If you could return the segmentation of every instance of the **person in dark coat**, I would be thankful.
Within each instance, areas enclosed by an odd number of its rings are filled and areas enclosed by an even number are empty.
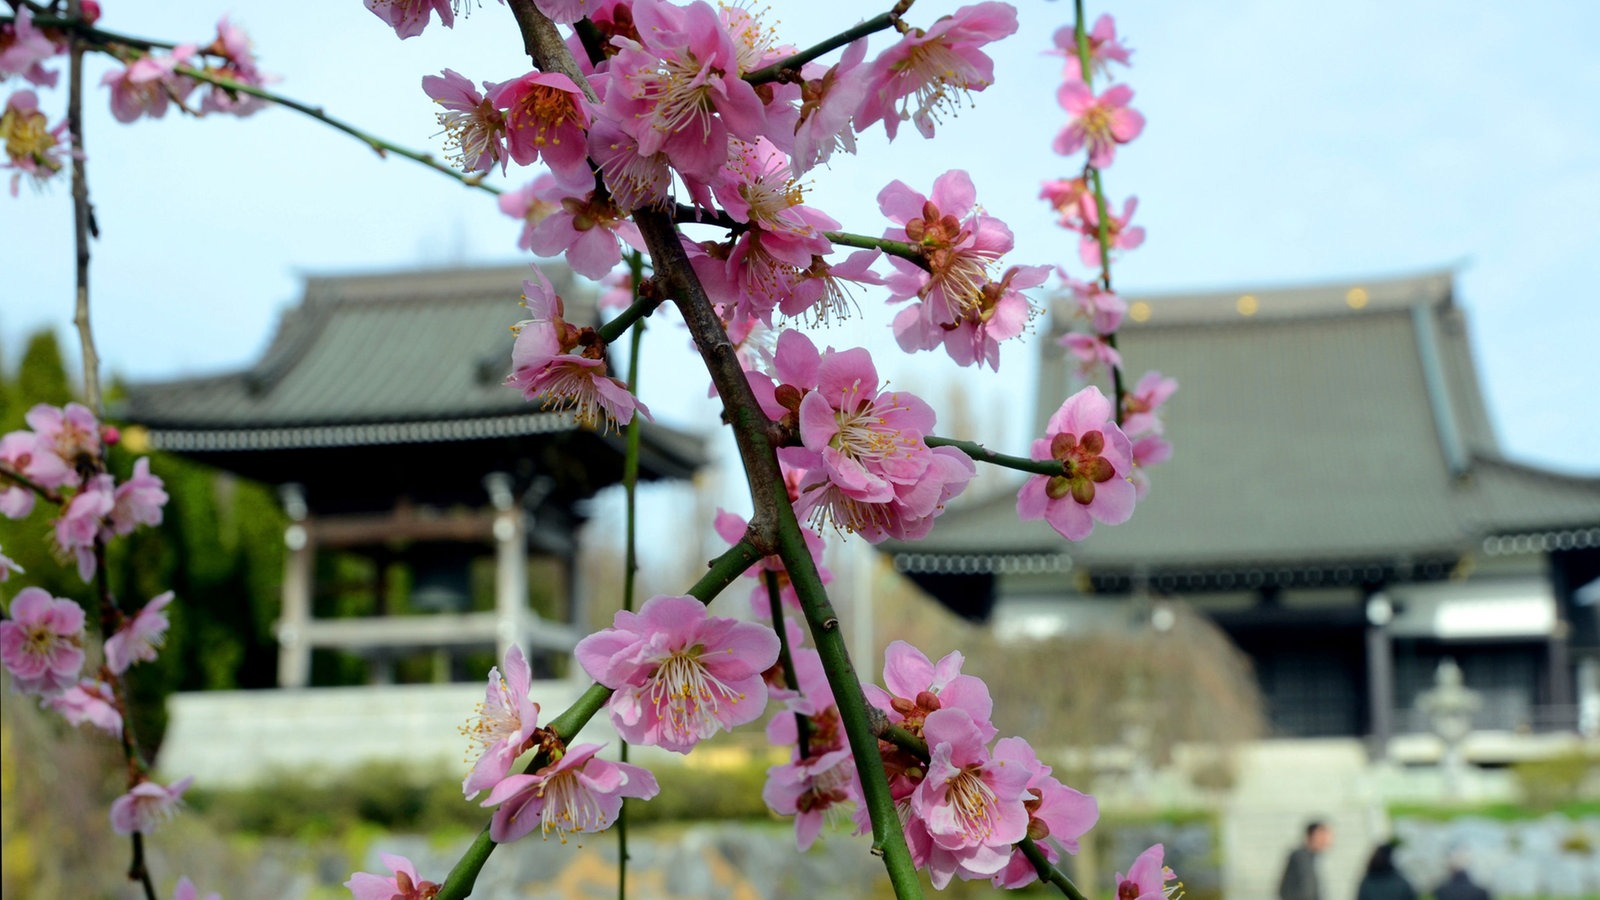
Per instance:
[[[1417,900],[1418,895],[1411,885],[1397,869],[1393,860],[1393,854],[1398,842],[1392,840],[1376,846],[1370,858],[1365,873],[1359,886],[1356,900]]]
[[[1470,857],[1464,850],[1458,850],[1452,854],[1450,861],[1451,874],[1448,879],[1437,887],[1434,892],[1435,900],[1492,900],[1491,894],[1487,890],[1473,882],[1467,872]]]
[[[1306,826],[1304,843],[1290,852],[1281,880],[1278,894],[1279,900],[1322,900],[1319,879],[1315,864],[1316,856],[1332,844],[1333,835],[1330,827],[1323,821],[1312,821]]]

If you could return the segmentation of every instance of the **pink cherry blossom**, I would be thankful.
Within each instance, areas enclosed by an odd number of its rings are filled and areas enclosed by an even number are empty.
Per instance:
[[[1023,767],[990,757],[984,732],[966,711],[950,707],[927,714],[923,730],[930,756],[926,773],[912,795],[911,809],[923,823],[935,846],[952,854],[951,862],[964,873],[989,878],[1004,868],[1012,855],[1012,845],[1026,836],[1029,818],[1025,804],[1030,773]],[[944,861],[930,859],[933,876],[948,881]]]
[[[1181,881],[1169,888],[1167,882],[1176,880],[1176,876],[1171,869],[1163,865],[1164,847],[1157,843],[1140,854],[1126,875],[1118,871],[1115,879],[1117,900],[1171,900],[1181,895],[1182,887]]]
[[[216,39],[204,49],[207,54],[220,58],[223,62],[207,66],[207,72],[248,86],[259,87],[277,79],[260,71],[254,56],[251,41],[243,29],[233,24],[224,16],[217,24],[218,34]],[[230,91],[214,84],[202,99],[201,110],[244,117],[266,107],[266,101],[258,97],[238,91]]]
[[[37,436],[31,431],[22,430],[8,433],[0,438],[0,464],[15,473],[27,475],[32,464],[38,443]],[[21,486],[10,485],[0,489],[0,514],[10,519],[22,519],[30,515],[34,507],[36,496],[32,490]]]
[[[537,724],[539,706],[530,700],[531,672],[520,646],[512,645],[505,656],[505,674],[492,667],[489,673],[484,702],[479,705],[476,718],[461,730],[470,740],[481,748],[472,769],[463,782],[463,794],[470,800],[483,790],[490,789],[506,778],[517,758],[530,747]]]
[[[116,799],[111,805],[110,816],[113,831],[121,836],[136,833],[148,833],[177,814],[182,794],[192,785],[193,776],[184,778],[167,788],[151,780],[142,781],[126,793]]]
[[[851,254],[839,263],[830,263],[821,256],[813,256],[809,266],[797,272],[787,296],[779,298],[778,309],[785,316],[794,317],[806,315],[813,325],[827,325],[847,318],[858,306],[845,283],[881,285],[884,279],[870,268],[882,254],[880,250],[861,250]]]
[[[915,303],[902,310],[892,322],[898,344],[907,352],[937,349],[942,346],[953,361],[962,366],[987,366],[996,372],[999,367],[1001,342],[1021,336],[1040,310],[1020,291],[1041,285],[1049,275],[1050,266],[1012,266],[997,280],[981,286],[977,303],[962,310],[959,318],[952,322],[938,322],[933,317],[934,305],[927,303]]]
[[[775,553],[764,557],[745,571],[745,576],[756,580],[749,596],[751,610],[758,617],[771,619],[772,611],[765,575],[770,572],[775,576],[781,605],[797,613],[802,607],[787,570]],[[713,524],[714,530],[731,545],[744,538],[748,523],[745,518],[718,508]],[[825,546],[823,538],[813,529],[802,526],[801,532],[823,585],[832,583],[834,574],[820,562]]]
[[[625,211],[610,198],[596,194],[591,176],[580,190],[565,187],[555,176],[545,174],[540,176],[511,202],[502,197],[502,210],[508,212],[507,203],[526,206],[522,246],[543,257],[564,256],[572,270],[589,278],[602,279],[622,261],[622,244],[644,250],[643,238]]]
[[[1164,429],[1157,412],[1176,391],[1179,385],[1176,379],[1164,376],[1160,372],[1151,371],[1145,373],[1123,399],[1124,422],[1122,426],[1125,433],[1133,440],[1149,435],[1160,435]]]
[[[173,900],[221,900],[221,895],[215,892],[207,893],[204,898],[200,897],[198,889],[189,877],[185,876],[180,878],[174,889]]]
[[[30,586],[20,590],[10,604],[9,618],[0,622],[0,661],[13,678],[13,689],[19,692],[51,696],[68,689],[77,683],[83,664],[84,611],[72,600],[55,598],[42,588]]]
[[[660,789],[652,774],[641,767],[604,760],[596,756],[602,745],[585,744],[568,748],[560,758],[531,774],[511,775],[496,785],[482,805],[498,806],[490,823],[490,837],[498,843],[513,841],[530,833],[537,826],[546,838],[553,830],[564,843],[568,833],[602,832],[616,820],[624,798],[651,799]]]
[[[136,615],[126,620],[120,628],[106,642],[104,647],[107,666],[113,674],[122,675],[135,661],[151,662],[157,658],[159,648],[163,645],[169,622],[164,611],[174,598],[173,591],[167,591],[150,600]]]
[[[1052,476],[1032,475],[1019,492],[1017,507],[1020,520],[1044,519],[1068,540],[1082,540],[1092,532],[1095,520],[1113,526],[1130,518],[1136,498],[1134,486],[1126,480],[1132,466],[1131,443],[1114,421],[1111,402],[1096,387],[1090,386],[1069,397],[1049,420],[1044,438],[1033,441],[1032,459],[1061,461],[1064,474]]]
[[[192,79],[175,74],[175,68],[181,64],[186,64],[195,51],[194,45],[184,45],[167,54],[150,53],[135,60],[122,70],[106,73],[102,79],[102,85],[109,86],[111,93],[111,108],[113,115],[119,122],[130,123],[141,117],[160,118],[164,116],[171,99],[180,102],[197,86]]]
[[[950,448],[928,448],[922,439],[934,425],[934,411],[911,393],[879,391],[875,367],[864,349],[819,353],[804,334],[790,330],[780,336],[774,364],[780,384],[773,388],[765,379],[755,379],[757,398],[770,417],[799,432],[802,446],[780,448],[780,462],[801,472],[793,498],[798,516],[815,526],[830,525],[876,542],[891,536],[910,540],[926,533],[946,502],[961,491],[976,471],[969,459]]]
[[[1078,370],[1081,375],[1090,379],[1095,378],[1104,371],[1121,365],[1121,357],[1119,351],[1111,345],[1107,339],[1097,334],[1087,334],[1075,332],[1069,332],[1058,339],[1057,343],[1068,350],[1078,361]]]
[[[12,486],[0,490],[0,514],[12,520],[26,518],[32,511],[35,504],[35,496],[33,492],[25,488]]]
[[[895,483],[892,497],[883,502],[864,501],[843,490],[821,470],[809,471],[795,505],[797,515],[816,525],[832,525],[840,530],[860,535],[869,542],[876,543],[892,537],[898,540],[917,540],[925,537],[948,501],[960,493],[975,475],[975,465],[964,453],[949,447],[932,448],[928,465],[920,477],[910,483]]]
[[[1052,768],[1040,762],[1030,745],[1022,739],[1011,737],[997,741],[992,754],[994,759],[1023,769],[1029,773],[1027,789],[1031,796],[1024,804],[1029,816],[1027,833],[1052,863],[1060,859],[1060,850],[1075,854],[1079,851],[1078,839],[1099,820],[1098,803],[1091,797],[1064,785],[1052,777]],[[1037,870],[1019,848],[1012,855],[1005,868],[992,877],[996,887],[1019,888],[1037,880]]]
[[[1039,197],[1047,202],[1059,215],[1058,224],[1077,231],[1081,220],[1081,204],[1085,202],[1093,202],[1092,190],[1084,177],[1080,176],[1075,178],[1050,180],[1042,183]]]
[[[364,0],[366,7],[395,30],[398,37],[405,39],[419,35],[431,21],[431,16],[436,13],[444,27],[453,27],[454,15],[454,0]]]
[[[110,530],[117,535],[127,535],[140,525],[154,526],[160,524],[163,518],[162,508],[169,500],[162,479],[149,473],[149,458],[142,457],[135,461],[133,476],[115,489],[112,509],[108,513]]]
[[[55,88],[60,72],[45,69],[41,63],[65,50],[33,25],[33,10],[25,5],[15,7],[14,21],[0,25],[0,80],[16,73],[34,85]]]
[[[599,168],[616,204],[622,209],[630,211],[648,206],[665,205],[672,180],[669,157],[658,149],[644,153],[637,138],[610,119],[598,118],[589,130],[589,154]]]
[[[935,413],[923,400],[905,392],[879,392],[877,372],[866,349],[858,348],[839,352],[830,348],[820,356],[817,388],[804,396],[799,408],[800,437],[805,448],[813,454],[819,468],[840,492],[857,501],[882,504],[896,497],[895,485],[914,484],[930,466],[932,452],[922,440],[935,423]]]
[[[1113,163],[1117,146],[1134,140],[1142,131],[1145,121],[1143,115],[1128,107],[1134,91],[1126,85],[1114,85],[1097,97],[1082,81],[1068,81],[1058,89],[1058,103],[1074,118],[1058,135],[1053,145],[1055,153],[1072,156],[1087,145],[1090,165],[1102,169]]]
[[[6,150],[6,164],[0,167],[14,170],[10,188],[12,196],[17,196],[21,179],[25,174],[38,186],[62,170],[71,142],[65,119],[54,127],[49,127],[44,114],[39,111],[37,96],[30,90],[19,90],[10,96],[0,117],[0,143]]]
[[[603,346],[595,342],[592,329],[578,330],[562,320],[563,303],[545,276],[535,267],[535,279],[524,282],[524,298],[533,317],[518,324],[512,359],[513,370],[505,384],[519,389],[528,400],[541,399],[546,409],[553,408],[572,412],[577,421],[586,426],[606,429],[630,422],[635,410],[649,418],[649,410],[632,395],[622,383],[609,376],[603,355],[597,352]]]
[[[1130,65],[1130,51],[1118,41],[1114,19],[1108,14],[1102,14],[1096,21],[1086,36],[1089,48],[1090,77],[1109,77],[1109,63],[1115,62],[1125,66]],[[1066,57],[1064,77],[1069,80],[1083,81],[1088,80],[1082,75],[1075,27],[1068,25],[1057,30],[1052,38],[1058,53]]]
[[[636,612],[618,611],[613,626],[579,641],[575,655],[591,677],[615,692],[608,704],[611,719],[624,740],[685,753],[720,729],[729,729],[758,718],[766,705],[767,689],[761,674],[777,660],[779,640],[769,627],[708,615],[703,604],[689,596],[655,596]]]
[[[343,885],[350,890],[354,900],[433,900],[442,885],[421,879],[411,861],[403,856],[384,853],[379,856],[393,874],[389,876],[381,876],[364,872],[356,872]]]
[[[838,64],[824,70],[819,65],[803,70],[807,80],[802,87],[802,101],[794,135],[793,160],[794,175],[798,176],[827,161],[836,150],[854,154],[855,146],[852,117],[865,97],[868,86],[861,69],[867,48],[867,39],[859,39],[846,47]]]
[[[70,725],[77,726],[86,722],[114,737],[121,737],[123,725],[122,718],[117,708],[117,701],[110,685],[97,679],[85,678],[63,692],[43,698],[43,705],[61,714]]]
[[[491,103],[505,111],[504,120],[510,156],[520,165],[529,165],[542,160],[562,184],[570,188],[593,187],[593,177],[587,165],[586,134],[589,118],[583,94],[567,75],[534,71],[498,86],[490,94]]]
[[[524,250],[531,250],[531,238],[536,227],[547,217],[561,208],[559,202],[546,199],[546,187],[558,191],[559,187],[553,176],[543,175],[519,189],[506,191],[497,198],[497,206],[503,214],[524,223],[516,246]]]
[[[447,159],[467,172],[488,172],[498,163],[503,173],[507,165],[506,133],[507,127],[505,117],[495,102],[479,92],[470,80],[453,70],[446,67],[439,76],[424,76],[421,83],[424,92],[443,109],[435,115],[446,136],[445,146]],[[484,89],[492,93],[496,86],[485,81]]]
[[[860,802],[853,758],[848,749],[834,749],[799,760],[770,767],[763,791],[763,800],[775,814],[795,817],[796,846],[802,853],[809,849],[819,835],[827,810],[840,804]]]
[[[1127,303],[1116,293],[1105,290],[1098,281],[1083,282],[1067,277],[1063,271],[1063,282],[1073,295],[1078,316],[1089,321],[1091,329],[1098,334],[1110,334],[1117,330],[1127,309]]]
[[[592,4],[587,0],[535,0],[535,6],[547,17],[557,24],[572,24],[586,16]],[[578,52],[577,57],[584,58],[585,54]]]
[[[984,90],[993,80],[993,62],[979,47],[1014,33],[1017,28],[1016,10],[1006,3],[986,2],[959,8],[953,15],[940,18],[928,30],[911,29],[870,64],[864,76],[866,95],[854,117],[857,133],[881,119],[891,140],[895,137],[899,122],[909,118],[925,137],[932,137],[935,125],[946,115],[953,115],[970,93]]]
[[[915,296],[929,304],[924,316],[932,323],[956,325],[967,313],[981,310],[984,299],[983,289],[1002,256],[1014,247],[1014,237],[1004,222],[976,210],[976,188],[965,170],[950,170],[937,178],[930,196],[925,197],[896,179],[877,195],[881,211],[899,227],[886,230],[884,237],[919,245],[927,269],[895,256],[888,260],[896,272],[885,279],[893,302]]]
[[[1124,202],[1123,211],[1120,217],[1110,211],[1110,205],[1108,201],[1107,232],[1107,251],[1130,250],[1141,246],[1145,237],[1145,229],[1139,226],[1127,227],[1137,208],[1138,202],[1137,197],[1129,197]],[[1080,258],[1086,266],[1099,267],[1102,263],[1100,250],[1098,206],[1091,196],[1080,202],[1081,222],[1081,233],[1079,245]]]
[[[610,61],[610,84],[604,96],[606,116],[636,139],[640,156],[664,153],[681,174],[704,183],[712,179],[727,159],[729,138],[755,140],[767,127],[764,106],[754,87],[742,79],[738,46],[716,10],[701,0],[680,8],[660,0],[637,0],[632,9],[638,39],[616,38],[613,43],[621,49]]]
[[[24,417],[34,433],[36,441],[31,453],[31,460],[24,466],[23,474],[42,487],[78,486],[80,482],[79,471],[92,466],[101,453],[102,447],[100,424],[92,412],[80,404],[70,403],[61,408],[43,404],[34,405]]]
[[[964,711],[980,731],[984,742],[995,736],[996,730],[990,722],[993,705],[987,685],[979,677],[961,673],[965,657],[958,651],[951,651],[935,664],[917,648],[902,640],[895,640],[885,649],[884,688],[865,682],[862,687],[869,703],[886,713],[891,723],[899,725],[916,734],[921,734],[926,716],[940,709],[952,708]]]
[[[95,542],[105,528],[105,521],[115,507],[114,480],[109,474],[99,474],[90,479],[65,507],[55,524],[56,543],[63,551],[76,555],[78,573],[84,581],[89,581],[96,569]]]

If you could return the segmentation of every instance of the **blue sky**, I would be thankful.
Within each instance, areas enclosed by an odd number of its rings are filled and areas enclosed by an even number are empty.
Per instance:
[[[1600,29],[1600,8],[1585,4],[1348,3],[1317,6],[1262,1],[1225,4],[1146,2],[1114,8],[1136,64],[1124,74],[1150,124],[1105,174],[1111,195],[1139,194],[1148,243],[1118,264],[1116,278],[1126,294],[1358,279],[1455,266],[1485,389],[1505,449],[1514,457],[1571,471],[1600,473],[1600,417],[1591,398],[1600,379],[1600,309],[1593,300],[1600,269],[1600,58],[1587,43]],[[94,249],[94,322],[107,371],[143,380],[244,366],[264,348],[280,310],[297,300],[300,274],[516,260],[516,224],[497,213],[491,198],[401,160],[381,161],[360,144],[283,109],[244,120],[168,118],[123,126],[110,119],[103,88],[88,91],[87,162],[103,237]],[[1071,170],[1048,146],[1065,117],[1054,104],[1059,62],[1041,54],[1071,5],[1024,0],[1021,32],[997,48],[997,82],[925,143],[908,129],[895,144],[865,140],[861,156],[817,173],[809,200],[857,232],[877,233],[884,225],[872,199],[891,176],[924,190],[946,168],[968,168],[984,205],[1019,235],[1013,262],[1073,262],[1075,246],[1036,199],[1038,182]],[[503,80],[527,70],[509,14],[491,0],[446,29],[402,42],[356,0],[337,3],[252,5],[234,15],[252,33],[264,69],[283,76],[276,88],[408,146],[439,149],[432,109],[418,82],[448,66],[476,80]],[[11,359],[26,332],[53,324],[67,337],[72,304],[70,195],[65,183],[0,202],[0,336]],[[1027,435],[1006,424],[1031,408],[1031,345],[1009,349],[999,375],[958,370],[931,355],[883,364],[900,386],[937,394],[956,382],[1005,447],[1024,448]],[[109,5],[103,27],[149,37],[206,42],[222,6],[179,2]],[[803,46],[875,9],[828,0],[773,10],[780,36]],[[879,345],[895,356],[876,299],[863,295],[864,315],[818,343]],[[645,399],[667,419],[704,410],[697,383]],[[909,19],[925,24],[958,4],[918,0]],[[656,328],[650,359],[682,351],[679,336]],[[52,112],[65,108],[62,92],[43,98]]]

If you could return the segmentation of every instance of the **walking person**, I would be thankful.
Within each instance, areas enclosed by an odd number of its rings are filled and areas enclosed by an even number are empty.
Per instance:
[[[1320,882],[1316,866],[1316,857],[1333,843],[1332,829],[1322,820],[1315,820],[1307,824],[1303,843],[1292,851],[1287,858],[1278,893],[1279,900],[1322,900]]]
[[[1374,849],[1359,887],[1356,900],[1417,900],[1417,892],[1396,867],[1393,860],[1393,854],[1398,842],[1391,840],[1379,845]]]
[[[1464,849],[1458,848],[1451,854],[1449,863],[1450,876],[1434,890],[1435,900],[1492,900],[1491,894],[1484,888],[1472,881],[1467,871],[1471,855]]]

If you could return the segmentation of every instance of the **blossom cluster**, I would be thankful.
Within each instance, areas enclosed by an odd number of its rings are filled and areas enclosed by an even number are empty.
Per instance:
[[[78,573],[86,582],[93,578],[106,543],[137,528],[160,524],[168,497],[160,478],[150,473],[148,457],[135,460],[132,476],[120,484],[105,469],[105,450],[121,438],[115,428],[102,424],[88,408],[73,402],[62,408],[39,403],[26,413],[27,428],[0,436],[0,513],[13,520],[30,517],[40,497],[59,508],[52,530],[60,553],[76,559]],[[111,623],[98,670],[88,669],[89,651],[85,609],[72,599],[56,597],[34,585],[19,589],[0,624],[0,663],[9,675],[12,692],[34,697],[75,726],[87,723],[116,738],[123,737],[125,712],[120,680],[134,664],[155,661],[170,624],[166,611],[175,596],[169,590],[153,598],[135,613],[127,616],[113,604],[101,611],[101,621]],[[125,835],[149,831],[173,815],[192,778],[161,786],[139,769],[126,792],[110,805],[112,831]],[[21,569],[0,554],[0,581]]]
[[[259,70],[248,35],[225,16],[218,22],[216,36],[207,44],[184,43],[168,49],[115,44],[100,48],[117,57],[123,67],[104,76],[101,84],[109,89],[111,114],[120,122],[130,123],[142,117],[161,118],[171,105],[196,116],[213,113],[247,116],[265,106],[262,100],[238,89],[259,88],[274,79]],[[5,146],[6,160],[0,167],[13,170],[11,192],[14,197],[24,176],[40,184],[61,171],[72,152],[73,141],[64,119],[52,127],[40,107],[38,95],[31,89],[18,89],[9,94],[0,117],[0,143]],[[19,4],[13,21],[0,25],[0,82],[16,77],[37,87],[55,88],[61,72],[46,65],[68,52],[67,36],[55,28],[36,27],[34,14],[27,4]],[[100,16],[99,4],[88,0],[81,4],[84,24],[92,25]]]
[[[772,374],[750,373],[758,401],[769,417],[794,437],[791,445],[779,448],[779,460],[793,476],[795,511],[800,519],[857,534],[874,543],[889,538],[912,540],[925,536],[949,500],[961,492],[976,472],[972,461],[958,449],[928,446],[925,440],[937,421],[929,404],[909,392],[882,390],[872,358],[864,348],[819,351],[803,332],[788,329],[780,334],[772,361]]]
[[[1129,306],[1111,287],[1110,264],[1116,252],[1135,249],[1144,241],[1144,229],[1130,224],[1138,198],[1127,197],[1118,216],[1103,196],[1101,171],[1113,164],[1118,148],[1140,136],[1145,118],[1129,106],[1134,92],[1125,84],[1114,84],[1096,95],[1091,82],[1097,76],[1110,80],[1112,65],[1129,66],[1131,52],[1120,42],[1112,16],[1102,15],[1089,30],[1079,25],[1061,28],[1054,37],[1057,52],[1066,58],[1057,102],[1071,118],[1055,139],[1054,150],[1063,155],[1084,154],[1084,167],[1080,175],[1044,182],[1039,196],[1056,212],[1058,225],[1079,235],[1078,250],[1082,264],[1099,273],[1086,282],[1073,278],[1064,267],[1059,276],[1074,300],[1076,317],[1088,327],[1086,331],[1067,331],[1058,342],[1078,360],[1080,375],[1090,380],[1107,371],[1116,373],[1111,383],[1121,388],[1122,359],[1114,340]],[[1045,436],[1033,442],[1032,459],[1062,463],[1062,473],[1029,477],[1018,494],[1017,508],[1020,519],[1043,519],[1069,541],[1088,538],[1096,522],[1116,525],[1130,518],[1136,500],[1149,489],[1145,469],[1166,460],[1172,452],[1157,411],[1176,389],[1176,380],[1150,371],[1131,389],[1109,397],[1092,385],[1069,397],[1048,421]]]
[[[623,383],[609,375],[604,346],[592,328],[577,328],[564,320],[564,304],[543,272],[534,266],[534,278],[524,282],[523,303],[531,316],[514,326],[516,337],[512,353],[513,370],[505,383],[520,390],[530,400],[541,399],[545,406],[572,412],[577,421],[590,427],[629,423],[636,411],[648,417],[650,411],[632,395]]]
[[[96,570],[95,542],[131,533],[138,526],[159,524],[167,497],[160,479],[150,473],[148,459],[136,460],[132,477],[120,484],[100,468],[105,445],[117,437],[115,429],[102,426],[87,408],[71,402],[62,408],[39,403],[24,416],[29,428],[0,436],[0,475],[12,476],[0,480],[0,514],[12,519],[23,519],[33,512],[36,496],[43,492],[60,502],[61,511],[52,528],[60,552],[76,559],[79,575],[88,582]]]
[[[742,7],[643,0],[597,3],[548,1],[538,7],[557,23],[587,17],[605,40],[597,48],[570,41],[587,83],[581,87],[564,73],[535,71],[506,80],[476,82],[451,68],[422,80],[423,90],[437,103],[450,157],[468,174],[540,163],[547,170],[521,189],[501,195],[501,211],[525,223],[518,245],[545,256],[563,255],[575,272],[599,280],[615,269],[625,248],[643,249],[639,233],[627,216],[639,208],[672,210],[677,196],[690,201],[696,222],[725,229],[722,239],[682,239],[695,273],[737,342],[782,318],[824,322],[850,313],[853,286],[888,285],[890,303],[913,300],[895,321],[896,338],[909,353],[943,347],[959,364],[998,367],[1000,343],[1022,334],[1037,310],[1021,292],[1044,283],[1046,266],[1000,266],[1014,242],[1004,222],[976,208],[973,185],[963,171],[941,177],[930,200],[897,180],[885,187],[879,202],[890,224],[882,237],[903,246],[887,273],[872,268],[883,255],[874,249],[838,254],[838,220],[805,202],[804,175],[839,151],[854,152],[857,135],[880,124],[891,140],[904,120],[931,138],[939,120],[992,81],[993,64],[983,47],[1016,31],[1015,10],[997,1],[964,6],[925,29],[906,26],[900,39],[869,60],[866,38],[849,43],[836,64],[791,61],[794,52],[758,17]],[[455,16],[438,3],[373,2],[367,5],[402,37],[418,35],[435,15],[448,26]]]

